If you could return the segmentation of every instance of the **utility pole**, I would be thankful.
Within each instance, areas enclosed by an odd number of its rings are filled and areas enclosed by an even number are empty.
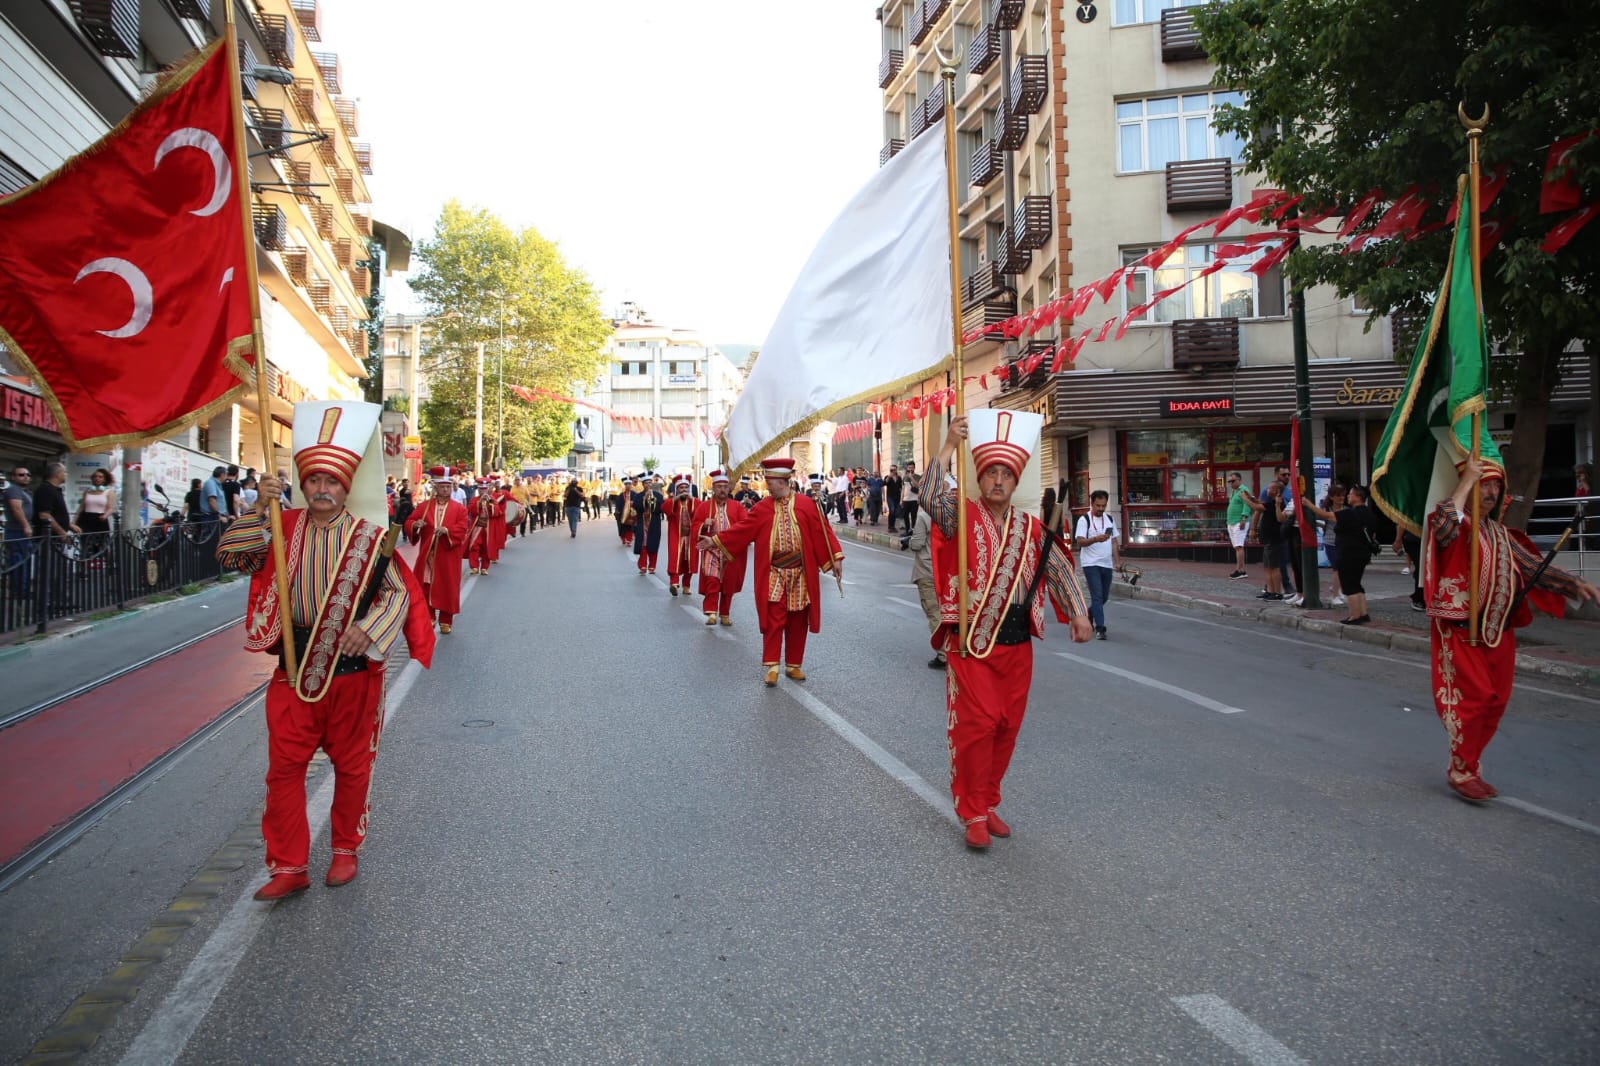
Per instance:
[[[474,438],[474,476],[483,476],[483,401],[484,369],[484,342],[478,341],[476,348],[476,396]]]
[[[1321,609],[1317,546],[1314,533],[1307,542],[1303,535],[1315,525],[1301,520],[1305,517],[1304,497],[1315,497],[1314,468],[1311,443],[1311,408],[1307,332],[1304,289],[1298,279],[1292,277],[1290,298],[1296,389],[1296,443],[1300,467],[1292,473],[1291,486],[1298,485],[1295,497],[1295,519],[1301,531],[1301,607],[1308,609]],[[1299,218],[1297,209],[1292,217]]]
[[[497,361],[497,432],[494,464],[498,472],[505,464],[503,403],[504,381],[505,333],[505,310],[503,297],[500,306],[500,340]]]

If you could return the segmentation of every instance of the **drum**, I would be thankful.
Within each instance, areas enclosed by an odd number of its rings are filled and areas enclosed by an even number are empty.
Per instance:
[[[506,521],[508,525],[514,525],[519,522],[523,512],[523,505],[514,499],[509,499],[506,503]]]

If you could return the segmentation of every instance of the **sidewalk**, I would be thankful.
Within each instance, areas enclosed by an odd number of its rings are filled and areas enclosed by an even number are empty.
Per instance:
[[[1136,586],[1119,576],[1112,589],[1113,598],[1154,601],[1396,651],[1428,655],[1430,647],[1427,616],[1410,608],[1413,577],[1401,572],[1408,560],[1388,553],[1373,562],[1364,578],[1373,624],[1357,627],[1341,625],[1338,620],[1346,616],[1344,608],[1300,609],[1257,599],[1263,587],[1261,565],[1252,563],[1249,578],[1228,580],[1231,565],[1144,558],[1125,553],[1123,561],[1142,572]],[[1537,613],[1533,624],[1518,631],[1518,675],[1551,677],[1586,685],[1600,686],[1600,623],[1569,618],[1558,620]],[[899,537],[889,535],[883,527],[858,527],[833,524],[838,536],[893,549],[899,548]],[[1327,603],[1333,573],[1326,569],[1318,571],[1323,603]]]

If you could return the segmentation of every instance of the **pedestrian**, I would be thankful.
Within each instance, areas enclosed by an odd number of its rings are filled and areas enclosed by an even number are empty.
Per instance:
[[[727,557],[717,551],[699,551],[699,592],[704,598],[702,608],[707,626],[718,623],[725,627],[732,625],[731,610],[734,597],[742,588],[746,566],[747,552],[732,553]],[[704,535],[717,536],[751,519],[748,510],[729,496],[730,480],[725,471],[719,469],[711,473],[712,492],[710,497],[699,502],[692,517],[692,526],[696,537]]]
[[[1275,479],[1258,501],[1245,496],[1246,503],[1256,518],[1257,536],[1263,548],[1265,590],[1258,598],[1274,602],[1284,600],[1283,587],[1284,564],[1282,559],[1283,541],[1281,530],[1282,518],[1282,499],[1278,484]]]
[[[231,521],[241,513],[238,504],[238,497],[243,488],[239,478],[239,467],[230,464],[226,468],[225,475],[221,483],[224,499],[222,511],[227,521]]]
[[[1347,496],[1348,490],[1341,482],[1331,482],[1328,494],[1320,504],[1314,504],[1308,496],[1303,503],[1309,513],[1322,522],[1322,544],[1332,575],[1332,590],[1334,594],[1330,601],[1330,606],[1343,606],[1347,604],[1338,575],[1338,569],[1340,557],[1336,516],[1338,511],[1348,506]]]
[[[888,520],[887,532],[894,534],[900,521],[904,482],[896,465],[891,465],[888,475],[884,479],[884,483]]]
[[[733,499],[740,503],[747,511],[751,511],[761,498],[760,494],[755,490],[748,474],[740,477],[739,490],[734,494]]]
[[[241,482],[241,489],[238,499],[240,513],[247,514],[254,510],[259,497],[259,481],[253,473],[247,473]]]
[[[440,464],[429,469],[430,481],[439,489],[404,522],[404,529],[409,542],[419,546],[417,558],[417,574],[430,622],[436,620],[440,634],[450,634],[454,618],[460,611],[460,594],[464,556],[469,520],[465,506],[452,499],[450,492],[454,470]]]
[[[184,512],[185,520],[190,523],[201,523],[204,519],[204,513],[202,499],[203,488],[201,479],[193,478],[190,482],[190,488],[184,498]]]
[[[34,500],[28,489],[32,472],[24,465],[19,464],[13,468],[3,494],[5,513],[5,563],[9,577],[9,595],[16,600],[26,599],[31,588],[29,556],[35,553],[34,530]]]
[[[415,495],[408,478],[402,480],[398,483],[395,499],[393,521],[403,527],[415,511]]]
[[[228,502],[223,485],[226,474],[226,466],[216,466],[211,477],[205,481],[201,488],[201,514],[203,523],[224,523],[230,519],[231,515],[227,508]]]
[[[1089,617],[1096,637],[1101,640],[1107,639],[1108,631],[1105,622],[1105,604],[1109,598],[1114,568],[1120,564],[1117,530],[1114,518],[1106,512],[1109,496],[1105,489],[1092,492],[1090,510],[1077,519],[1072,545],[1079,552],[1077,561],[1090,595]]]
[[[508,540],[507,505],[513,500],[503,481],[497,475],[489,480],[489,493],[495,505],[491,516],[490,533],[490,552],[491,564],[497,565],[501,555],[504,551]]]
[[[292,505],[292,493],[287,472],[281,469],[277,471],[277,478],[283,485],[281,505],[286,507]]]
[[[866,500],[866,488],[865,479],[858,478],[852,481],[849,492],[851,513],[855,526],[860,527],[863,523]]]
[[[1225,519],[1227,525],[1230,544],[1233,548],[1234,562],[1233,569],[1228,576],[1234,580],[1242,579],[1248,576],[1246,568],[1246,547],[1254,501],[1250,491],[1242,484],[1242,474],[1230,471],[1226,479],[1229,495]]]
[[[568,484],[564,493],[563,504],[570,533],[570,539],[575,539],[581,514],[586,506],[587,497],[582,487],[577,480],[573,478]]]
[[[901,547],[905,551],[906,541],[911,533],[915,516],[919,508],[919,502],[922,485],[917,476],[915,462],[908,462],[905,467],[904,482],[902,493],[901,517],[903,536]]]
[[[639,490],[629,499],[633,526],[632,550],[638,559],[638,573],[642,576],[656,572],[662,536],[662,512],[665,501],[662,493],[655,488],[652,480],[641,478]]]
[[[930,635],[937,633],[941,623],[939,598],[934,586],[931,537],[932,520],[927,510],[919,510],[914,521],[908,549],[913,553],[912,580],[918,590],[920,603],[928,623]],[[930,668],[944,670],[947,666],[945,649],[941,646],[935,648],[935,655],[927,664]]]
[[[876,468],[867,479],[866,511],[869,525],[875,528],[878,524],[883,510],[885,480]]]
[[[754,544],[754,578],[756,603],[763,639],[764,685],[776,686],[780,670],[793,681],[806,681],[803,664],[808,632],[821,631],[820,574],[828,571],[841,581],[843,552],[827,518],[810,500],[795,493],[790,480],[795,470],[792,458],[774,458],[761,462],[770,495],[755,506],[748,521],[717,534],[701,536],[699,546],[702,551],[719,551],[727,561]]]
[[[1480,757],[1497,729],[1513,689],[1517,643],[1514,629],[1530,624],[1534,607],[1558,617],[1564,613],[1564,600],[1600,604],[1600,589],[1555,566],[1546,567],[1535,585],[1529,585],[1542,560],[1538,550],[1523,532],[1504,526],[1497,518],[1504,491],[1504,474],[1495,457],[1458,463],[1460,479],[1452,496],[1437,506],[1425,524],[1430,546],[1425,558],[1424,593],[1431,622],[1432,679],[1436,707],[1451,747],[1447,783],[1461,798],[1478,804],[1499,794],[1481,775]],[[1468,587],[1474,550],[1479,554],[1478,616],[1479,640],[1470,640]],[[1482,518],[1475,536],[1468,504],[1476,493]]]
[[[1074,643],[1092,639],[1085,597],[1066,545],[1048,537],[1039,519],[1010,505],[1022,473],[1039,440],[1044,417],[1030,412],[979,409],[953,419],[941,451],[924,478],[920,497],[942,538],[934,557],[935,586],[940,592],[941,624],[932,642],[947,653],[947,741],[950,753],[952,796],[969,848],[988,848],[992,836],[1009,837],[1012,830],[999,813],[1002,781],[1011,760],[1026,708],[1033,670],[1031,638],[1043,638],[1044,604],[1047,593],[1059,620],[1070,624]],[[942,488],[959,440],[969,440],[978,491],[966,506],[967,573],[959,571],[956,490]],[[960,641],[960,581],[966,581],[971,611],[963,645]]]
[[[305,790],[307,768],[319,747],[327,754],[335,772],[330,824],[333,856],[324,882],[331,887],[346,884],[358,874],[358,852],[369,832],[371,775],[382,731],[386,652],[403,630],[411,657],[429,665],[434,639],[420,589],[402,559],[382,552],[387,510],[383,489],[380,407],[361,403],[297,403],[292,426],[293,453],[307,507],[282,514],[290,603],[279,603],[264,503],[283,491],[276,479],[264,479],[256,512],[232,524],[219,541],[216,555],[223,568],[251,574],[245,625],[245,648],[279,656],[279,665],[266,688],[265,716],[268,733],[267,799],[262,821],[270,879],[255,894],[256,900],[275,901],[307,889],[310,839]],[[283,641],[293,640],[299,670],[287,676]]]
[[[1375,538],[1376,516],[1368,505],[1368,491],[1364,486],[1354,485],[1348,488],[1346,495],[1347,505],[1335,514],[1335,533],[1339,548],[1339,585],[1346,599],[1348,615],[1343,624],[1362,625],[1370,623],[1365,590],[1362,581],[1365,570],[1379,547]]]
[[[662,514],[665,525],[668,551],[668,575],[669,593],[673,596],[690,595],[693,576],[698,570],[699,564],[697,543],[698,535],[693,519],[697,504],[691,493],[692,479],[687,476],[674,477],[671,487],[671,495],[665,500]]]
[[[1289,572],[1282,575],[1286,586],[1292,573],[1293,593],[1285,598],[1290,606],[1298,606],[1303,602],[1302,545],[1297,508],[1297,498],[1299,494],[1294,487],[1298,481],[1298,474],[1284,467],[1278,469],[1278,479],[1281,485],[1282,509],[1281,533],[1284,547],[1284,562]]]
[[[71,536],[81,533],[80,527],[73,521],[66,504],[64,486],[67,479],[67,471],[64,463],[52,462],[45,465],[45,479],[34,492],[34,524],[45,536],[40,552],[49,552],[52,576],[50,584],[52,607],[65,612],[75,607],[68,596],[67,573],[70,562],[65,550]]]
[[[113,516],[117,514],[117,495],[113,487],[111,472],[102,468],[91,472],[91,485],[82,493],[74,520],[84,534],[104,534],[110,531]]]

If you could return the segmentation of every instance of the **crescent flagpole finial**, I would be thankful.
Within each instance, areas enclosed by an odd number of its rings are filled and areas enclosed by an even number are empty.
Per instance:
[[[1476,118],[1471,117],[1466,113],[1464,103],[1458,103],[1458,118],[1464,128],[1470,132],[1481,133],[1489,123],[1491,111],[1489,105],[1485,101],[1481,116]]]
[[[947,54],[935,44],[933,50],[936,59],[942,71],[949,72],[958,71],[961,60],[962,50],[959,45],[954,46],[951,53]]]

